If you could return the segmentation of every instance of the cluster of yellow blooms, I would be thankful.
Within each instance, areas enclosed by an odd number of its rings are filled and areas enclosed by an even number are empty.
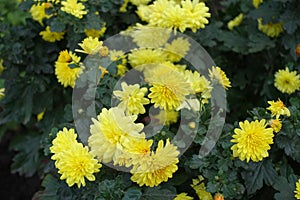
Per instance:
[[[286,67],[285,70],[279,70],[279,71],[275,73],[275,77],[274,84],[275,86],[280,92],[290,94],[294,93],[295,91],[300,89],[300,75],[296,73],[298,72],[296,71],[289,71],[288,67]]]
[[[269,156],[268,150],[270,150],[270,146],[273,142],[274,132],[276,133],[280,131],[282,124],[279,118],[282,115],[290,116],[290,112],[279,98],[276,102],[272,101],[267,101],[271,105],[266,109],[271,111],[271,117],[275,116],[276,118],[270,120],[269,124],[267,123],[265,119],[259,121],[257,120],[250,122],[247,120],[239,123],[240,128],[236,128],[234,131],[235,133],[231,142],[235,143],[231,148],[234,157],[239,157],[242,161],[246,159],[247,163],[251,160],[255,162],[261,161],[264,158]],[[266,128],[270,124],[271,128]]]
[[[83,3],[87,1],[88,0],[66,0],[62,1],[58,0],[48,0],[45,2],[39,2],[39,1],[31,6],[30,11],[32,18],[40,23],[40,25],[44,26],[43,20],[58,16],[57,15],[57,9],[53,7],[57,7],[62,11],[75,17],[80,19],[84,17],[88,12],[85,7]],[[45,30],[40,32],[40,34],[45,41],[50,42],[54,42],[59,41],[63,39],[66,32],[67,31],[57,32],[51,31],[51,27],[50,26],[46,26]],[[88,36],[89,36],[97,38],[103,36],[106,30],[105,23],[104,25],[100,30],[90,29],[85,29],[84,31],[87,37]],[[47,10],[53,12],[52,14],[47,14]]]
[[[189,28],[194,32],[199,29],[204,28],[208,22],[207,18],[211,18],[211,14],[207,11],[209,11],[209,9],[204,2],[199,2],[199,0],[185,0],[178,3],[172,0],[157,0],[149,5],[138,5],[137,13],[142,20],[147,22],[151,26],[168,28],[172,28],[176,31],[177,29],[182,32]]]
[[[56,138],[52,142],[53,145],[50,147],[50,151],[54,154],[51,159],[55,160],[55,166],[59,169],[58,173],[61,174],[60,180],[66,179],[67,184],[71,187],[72,185],[77,184],[78,187],[85,186],[85,178],[90,181],[94,181],[95,179],[94,173],[98,172],[102,165],[97,161],[89,151],[87,146],[85,147],[75,139],[78,137],[74,130],[75,129],[70,129],[64,128],[63,130],[58,132]]]

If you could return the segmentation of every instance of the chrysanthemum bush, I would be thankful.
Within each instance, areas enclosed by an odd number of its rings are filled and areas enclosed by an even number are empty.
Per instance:
[[[16,132],[9,148],[16,152],[11,168],[13,173],[30,176],[36,173],[43,179],[40,191],[34,195],[39,199],[277,199],[300,199],[300,125],[300,65],[299,5],[296,0],[283,1],[251,0],[213,0],[209,1],[187,0],[182,1],[168,0],[127,0],[123,1],[63,0],[17,1],[1,5],[0,63],[1,137],[11,128]],[[200,53],[194,47],[195,41],[203,46],[215,62],[189,62]],[[222,109],[216,109],[224,95],[218,91],[226,92],[227,104],[221,104]],[[221,134],[205,136],[213,127]],[[110,45],[120,42],[128,46]]]

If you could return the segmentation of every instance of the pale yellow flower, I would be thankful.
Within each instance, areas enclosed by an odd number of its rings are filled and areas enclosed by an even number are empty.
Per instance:
[[[85,10],[85,6],[77,0],[64,0],[66,1],[62,1],[61,4],[62,5],[61,10],[76,17],[80,19],[84,17],[83,16],[87,14],[87,11]]]

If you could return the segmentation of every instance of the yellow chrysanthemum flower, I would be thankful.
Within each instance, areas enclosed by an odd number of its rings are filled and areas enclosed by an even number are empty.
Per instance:
[[[271,111],[272,116],[276,116],[277,120],[278,119],[280,115],[285,115],[289,117],[290,116],[290,112],[289,110],[279,98],[275,103],[272,99],[272,101],[268,101],[268,105],[269,104],[271,105],[266,109]]]
[[[139,70],[143,70],[145,65],[146,68],[148,63],[149,64],[161,63],[167,60],[167,56],[166,56],[165,52],[160,49],[135,49],[131,51],[128,56],[128,61],[132,67],[138,67]]]
[[[39,35],[41,35],[43,39],[44,40],[48,42],[52,42],[53,44],[53,42],[62,40],[64,37],[65,32],[51,32],[50,30],[50,26],[47,26],[45,30],[40,32]]]
[[[0,100],[2,100],[5,96],[5,88],[0,88]]]
[[[103,36],[106,30],[105,23],[104,25],[100,30],[92,29],[94,28],[90,29],[84,29],[84,31],[87,37],[98,38]]]
[[[157,48],[161,47],[165,44],[166,44],[170,36],[171,30],[162,28],[148,26],[144,26],[138,23],[134,31],[132,31],[132,34],[133,40],[139,47],[148,48]]]
[[[294,191],[295,193],[295,197],[296,199],[300,199],[300,178],[296,183],[296,190]]]
[[[187,195],[187,193],[179,193],[181,194],[177,194],[175,198],[172,200],[193,200],[194,198]]]
[[[279,70],[279,71],[275,73],[275,77],[274,84],[277,89],[281,92],[284,93],[292,94],[293,93],[300,88],[300,77],[297,73],[297,71],[291,71],[291,73],[287,67],[286,68],[285,70]]]
[[[166,43],[165,48],[167,55],[168,60],[172,62],[177,62],[181,60],[187,53],[189,51],[190,45],[189,40],[185,38],[180,37],[175,39],[170,43],[172,44],[167,44]]]
[[[152,25],[156,26],[163,21],[163,17],[162,16],[168,7],[171,7],[175,5],[175,2],[167,0],[155,0],[152,5],[146,6],[139,6],[137,12],[140,18],[144,21],[149,22],[150,25]]]
[[[59,131],[56,136],[56,139],[52,141],[52,145],[53,144],[50,148],[50,151],[55,154],[51,157],[51,159],[56,160],[58,160],[59,156],[57,155],[65,150],[65,146],[70,146],[74,143],[76,143],[77,134],[75,134],[75,131],[72,127],[71,129],[63,128],[63,130]]]
[[[234,27],[238,26],[242,23],[244,15],[242,14],[244,13],[240,13],[239,15],[234,18],[234,19],[229,21],[227,25],[227,26],[229,30],[233,30]]]
[[[82,41],[83,42],[78,44],[82,49],[83,50],[77,49],[74,50],[77,52],[79,52],[87,54],[94,54],[99,53],[100,50],[103,46],[102,47],[103,43],[101,40],[100,42],[98,38],[86,37],[88,38],[86,38]]]
[[[121,83],[122,91],[118,90],[113,92],[113,93],[117,98],[121,100],[120,104],[117,106],[123,109],[127,114],[144,114],[146,111],[144,107],[144,105],[148,104],[151,102],[146,98],[144,96],[147,92],[148,91],[146,87],[141,88],[138,84],[131,85],[127,85],[126,81]]]
[[[182,8],[186,15],[187,25],[193,32],[196,32],[198,29],[205,28],[205,25],[209,23],[208,19],[206,19],[211,17],[211,14],[209,13],[209,9],[205,4],[204,2],[199,2],[199,0],[184,0],[186,1],[181,1]]]
[[[80,63],[79,63],[81,58],[77,56],[71,52],[69,52],[66,50],[60,52],[58,59],[55,63],[55,75],[57,76],[58,82],[59,82],[65,87],[72,86],[70,87],[74,88],[76,80],[82,72],[82,68],[80,67],[71,68],[69,65],[72,64],[76,65],[80,65]]]
[[[187,22],[186,13],[179,5],[175,5],[173,6],[168,6],[164,11],[162,14],[162,19],[159,23],[158,21],[158,26],[166,28],[172,28],[176,32],[177,29],[181,31],[179,32],[184,32],[188,26]]]
[[[36,21],[38,21],[42,26],[43,24],[43,19],[48,18],[52,17],[50,16],[52,15],[47,15],[45,11],[46,8],[48,8],[48,3],[42,3],[40,4],[33,4],[30,9],[31,10],[29,10],[31,14],[33,19]]]
[[[153,140],[147,140],[145,139],[145,135],[143,132],[141,135],[142,137],[137,139],[127,140],[122,144],[122,148],[119,148],[114,157],[114,165],[124,166],[128,167],[139,164],[143,159],[145,156],[149,156],[151,152],[151,147],[153,143]]]
[[[258,29],[267,35],[267,36],[272,37],[278,37],[283,31],[283,24],[282,22],[274,23],[271,22],[266,24],[262,24],[262,19],[260,19],[262,18],[258,19]]]
[[[246,158],[247,163],[251,160],[255,162],[261,161],[264,158],[269,156],[268,151],[270,148],[270,144],[273,144],[273,138],[274,136],[272,128],[266,128],[267,124],[265,119],[258,121],[258,120],[250,122],[246,120],[239,123],[240,127],[234,130],[235,134],[232,137],[234,138],[230,142],[236,143],[231,148],[234,157],[239,157],[243,162]]]
[[[152,71],[160,72],[159,76],[150,75],[146,80],[148,82],[153,86],[150,89],[151,93],[147,96],[151,99],[151,103],[154,103],[155,108],[159,107],[165,110],[176,110],[185,99],[185,96],[191,93],[191,88],[189,83],[185,80],[183,75],[180,73],[164,65],[157,65],[156,67],[152,66],[153,70]]]
[[[176,123],[178,118],[178,112],[174,110],[160,110],[158,114],[153,116],[154,118],[158,120],[158,123],[164,125],[168,126],[173,123]]]
[[[66,1],[62,1],[61,4],[62,5],[61,10],[76,17],[80,19],[84,17],[82,16],[87,14],[87,12],[85,9],[84,11],[85,7],[85,6],[77,0],[64,0]]]
[[[58,173],[61,174],[60,180],[66,179],[66,182],[70,187],[77,183],[78,188],[86,185],[85,178],[90,181],[94,181],[95,179],[94,173],[98,172],[102,165],[95,159],[93,157],[89,152],[87,147],[83,147],[82,144],[77,142],[76,139],[77,136],[73,129],[68,130],[64,127],[63,131],[59,131],[56,137],[52,142],[53,145],[50,148],[50,150],[54,155],[50,158],[56,161],[55,164],[56,168],[58,168]]]
[[[88,143],[91,148],[91,152],[101,161],[108,163],[112,161],[118,149],[119,144],[122,148],[124,142],[135,139],[144,138],[144,134],[139,134],[143,128],[143,124],[139,123],[137,124],[133,122],[137,119],[137,115],[126,116],[123,109],[117,107],[113,107],[108,110],[106,108],[102,109],[101,113],[97,117],[97,119],[92,119],[93,123],[90,128],[91,134],[88,140]]]
[[[209,200],[213,200],[213,198],[211,194],[212,193],[207,192],[206,189],[204,181],[203,183],[204,178],[202,176],[198,176],[198,178],[197,179],[193,179],[192,182],[191,186],[195,191],[197,195],[200,198],[198,199]]]
[[[211,71],[209,68],[209,75],[212,82],[218,81],[216,82],[219,83],[224,89],[228,90],[229,87],[231,87],[231,83],[227,77],[224,71],[219,67],[212,66],[212,67]]]
[[[110,50],[109,52],[109,56],[112,61],[116,61],[120,59],[124,59],[126,57],[125,52],[124,52],[121,50]]]
[[[172,178],[174,172],[176,172],[178,168],[177,164],[179,161],[178,157],[179,153],[176,146],[170,143],[169,138],[166,142],[165,146],[162,140],[159,141],[156,151],[151,153],[150,155],[146,155],[141,158],[139,162],[134,164],[131,173],[133,174],[131,178],[132,181],[135,182],[141,186],[145,185],[151,187],[157,186],[162,182],[167,182],[168,178]]]
[[[253,0],[253,2],[252,2],[254,7],[256,8],[260,7],[258,6],[264,1],[262,0]]]
[[[280,119],[271,119],[269,123],[274,132],[277,133],[281,130],[282,126],[282,121],[281,123]]]
[[[195,94],[200,93],[201,93],[207,90],[211,90],[210,81],[209,81],[203,76],[199,74],[200,73],[196,71],[192,72],[191,70],[185,70],[184,72],[184,76],[186,80],[191,86]]]

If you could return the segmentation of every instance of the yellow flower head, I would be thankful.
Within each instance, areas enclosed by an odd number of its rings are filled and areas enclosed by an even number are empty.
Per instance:
[[[227,77],[224,71],[219,67],[212,66],[212,67],[211,71],[209,68],[209,74],[211,81],[217,81],[217,83],[221,85],[223,88],[227,90],[230,86],[231,88],[231,83]]]
[[[65,32],[51,32],[50,30],[50,26],[47,26],[45,30],[40,32],[39,35],[41,35],[44,40],[48,42],[52,42],[53,44],[53,42],[62,40],[64,36]]]
[[[300,88],[300,76],[296,73],[298,72],[294,71],[290,72],[287,66],[285,70],[279,70],[279,71],[275,73],[275,77],[274,84],[275,86],[280,92],[285,93],[291,94],[293,93]]]
[[[0,88],[0,100],[2,100],[5,96],[5,88]]]
[[[76,17],[80,19],[84,16],[83,15],[87,14],[87,12],[85,9],[84,11],[85,7],[82,3],[78,3],[78,0],[66,0],[61,2],[62,5],[61,10]]]
[[[284,104],[279,98],[276,102],[272,101],[268,101],[268,103],[271,105],[266,109],[269,110],[270,110],[272,114],[272,116],[276,116],[277,120],[278,119],[280,115],[285,115],[289,117],[290,116],[290,112],[287,107],[286,108]]]
[[[238,26],[242,23],[244,15],[242,14],[244,13],[240,13],[239,15],[234,18],[234,19],[229,21],[227,25],[227,26],[229,30],[233,30],[234,27]]]
[[[282,125],[282,121],[281,123],[280,119],[271,119],[269,123],[274,132],[277,133],[281,130]]]
[[[128,56],[128,60],[131,66],[134,67],[138,67],[139,70],[143,70],[145,66],[146,68],[148,64],[161,63],[167,60],[167,57],[165,53],[160,49],[153,49],[155,50],[149,49],[135,49],[130,52]]]
[[[167,43],[168,38],[169,39],[171,31],[170,29],[159,28],[155,27],[148,26],[144,26],[140,24],[137,24],[136,29],[133,31],[132,32],[133,41],[140,47],[147,48],[158,48],[162,46]]]
[[[184,0],[186,1],[181,1],[182,8],[183,10],[186,14],[187,26],[194,32],[196,32],[198,29],[205,28],[205,25],[209,23],[208,19],[206,19],[211,17],[211,14],[209,13],[209,9],[205,4],[204,2],[199,2],[199,0]]]
[[[72,86],[70,87],[74,88],[76,80],[82,72],[82,68],[80,67],[71,68],[69,65],[72,64],[77,65],[81,64],[79,63],[81,58],[77,56],[71,52],[69,52],[66,50],[60,52],[58,59],[55,63],[55,73],[59,82],[65,87]]]
[[[161,139],[158,143],[157,148],[155,152],[151,152],[151,155],[145,156],[141,158],[140,162],[133,165],[131,172],[133,174],[131,178],[132,181],[135,182],[141,186],[145,185],[151,187],[157,186],[162,182],[167,182],[168,178],[172,178],[173,174],[178,169],[177,164],[179,161],[178,157],[179,153],[177,147],[172,144],[167,140],[164,147],[164,143]]]
[[[52,15],[47,15],[45,11],[45,10],[47,7],[47,3],[42,3],[40,4],[33,4],[31,8],[30,7],[30,12],[32,16],[32,18],[36,21],[38,21],[42,26],[43,24],[43,19],[48,18],[52,17],[50,16]]]
[[[154,118],[158,120],[158,123],[164,125],[168,126],[173,123],[176,123],[178,118],[178,112],[174,110],[160,110],[158,114],[153,116]]]
[[[173,5],[175,6],[168,6],[164,11],[162,14],[162,22],[161,20],[158,24],[158,26],[166,28],[172,28],[176,32],[177,28],[178,30],[179,28],[180,32],[184,32],[186,29],[188,25],[185,11],[178,5]]]
[[[88,140],[88,143],[91,148],[91,152],[96,155],[99,160],[105,162],[103,163],[108,163],[112,161],[117,151],[119,146],[123,147],[124,143],[128,140],[132,140],[141,138],[145,137],[139,132],[144,128],[143,124],[139,123],[140,124],[133,123],[137,119],[137,115],[126,116],[123,109],[117,107],[113,107],[108,110],[105,107],[102,111],[97,117],[97,119],[92,119],[93,123],[90,128],[91,134]]]
[[[253,0],[253,6],[256,8],[260,7],[259,6],[263,1],[264,0]]]
[[[193,200],[193,197],[187,196],[187,193],[179,193],[181,194],[177,194],[176,197],[172,200]]]
[[[116,61],[120,59],[124,59],[126,57],[125,52],[124,52],[121,50],[110,50],[109,52],[109,56],[112,61]]]
[[[165,45],[165,49],[167,54],[168,60],[172,62],[177,62],[181,60],[187,53],[190,47],[190,43],[189,43],[188,39],[180,37],[175,39],[170,43],[172,44],[167,44]]]
[[[207,192],[206,189],[204,181],[203,183],[204,178],[202,176],[198,176],[198,179],[193,179],[192,182],[191,186],[195,191],[199,198],[199,199],[208,200],[213,200],[213,198],[211,194],[212,193]]]
[[[205,92],[203,91],[210,90],[211,86],[210,85],[210,81],[208,81],[205,77],[201,75],[196,71],[192,72],[191,70],[185,70],[184,72],[184,76],[188,83],[190,83],[191,87],[193,90],[195,94]]]
[[[74,51],[83,53],[88,54],[95,54],[99,52],[99,51],[103,46],[102,47],[103,43],[103,42],[98,40],[98,38],[86,37],[88,38],[86,38],[82,41],[83,42],[78,44],[83,50],[76,49],[76,50]]]
[[[151,147],[153,143],[153,140],[146,140],[145,137],[144,133],[141,134],[142,137],[137,139],[127,140],[123,143],[123,147],[120,152],[119,150],[119,155],[115,155],[114,160],[114,164],[117,165],[129,167],[132,165],[136,165],[140,163],[144,158],[145,157],[150,156],[151,152]]]
[[[105,24],[100,30],[92,29],[94,28],[90,29],[85,29],[84,31],[87,37],[98,38],[103,36],[106,30]]]
[[[282,22],[274,23],[271,22],[267,24],[262,24],[262,19],[260,19],[262,18],[258,19],[258,29],[267,35],[267,36],[272,37],[278,37],[283,31],[283,24]]]
[[[268,151],[270,148],[270,144],[273,144],[273,136],[274,136],[272,128],[266,128],[267,124],[265,119],[259,121],[258,120],[250,122],[246,120],[239,123],[240,127],[234,130],[235,134],[232,137],[234,138],[230,141],[235,144],[231,148],[234,157],[239,157],[243,162],[246,158],[247,163],[251,160],[255,162],[261,161],[264,158],[269,156]]]
[[[191,89],[190,85],[184,78],[182,74],[172,69],[165,65],[158,65],[152,67],[152,71],[156,72],[160,72],[160,76],[151,75],[147,77],[147,81],[153,86],[150,89],[151,93],[147,96],[151,99],[151,103],[154,103],[155,108],[159,107],[165,110],[171,110],[175,109],[176,110],[185,99],[185,96],[191,93]]]
[[[144,96],[147,92],[147,88],[143,87],[144,88],[140,88],[138,84],[131,85],[127,85],[127,82],[123,82],[121,83],[122,91],[115,91],[113,92],[116,97],[121,100],[120,104],[117,106],[123,109],[124,109],[127,114],[144,114],[146,111],[144,107],[144,105],[149,104],[150,101],[146,98]]]
[[[296,183],[296,190],[294,191],[295,193],[295,197],[296,199],[300,199],[300,178]]]
[[[87,147],[83,147],[82,144],[77,142],[76,138],[77,136],[73,129],[68,130],[64,127],[63,131],[59,131],[56,137],[52,142],[53,145],[50,147],[50,151],[54,154],[51,159],[55,160],[55,166],[59,169],[58,173],[61,174],[60,180],[66,179],[67,184],[71,187],[76,183],[79,188],[86,185],[85,178],[90,181],[94,181],[95,179],[94,173],[98,172],[102,165],[95,159],[93,157],[89,152]]]

